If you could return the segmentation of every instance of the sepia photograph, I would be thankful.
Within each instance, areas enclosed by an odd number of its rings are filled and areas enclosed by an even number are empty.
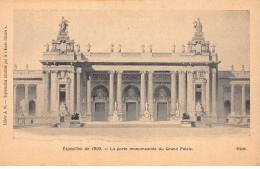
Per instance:
[[[260,97],[260,50],[259,46],[260,42],[259,2],[255,0],[248,2],[241,0],[214,1],[209,2],[204,0],[170,1],[155,0],[153,1],[134,1],[30,2],[0,2],[0,55],[0,97],[0,165],[31,166],[180,166],[259,166],[260,153]]]
[[[159,136],[168,138],[188,135],[207,136],[223,135],[231,134],[249,136],[250,124],[250,88],[249,39],[249,11],[156,11],[152,13],[145,11],[112,11],[100,13],[96,11],[21,11],[14,11],[14,68],[13,72],[14,90],[14,138],[19,137],[24,132],[36,135],[49,134],[53,136],[66,135],[70,136],[76,135],[105,138],[130,139],[154,139]],[[77,130],[67,130],[70,128],[80,128]],[[23,44],[24,39],[31,39]]]

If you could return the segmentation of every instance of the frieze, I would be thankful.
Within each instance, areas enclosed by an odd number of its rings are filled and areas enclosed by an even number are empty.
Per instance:
[[[160,82],[171,81],[171,75],[169,74],[154,74],[154,79],[156,82]]]
[[[140,81],[140,75],[136,74],[123,74],[122,77],[123,80],[126,81]]]
[[[109,75],[107,74],[92,74],[91,78],[92,77],[91,81],[92,80],[105,81],[103,80],[108,81],[109,79]]]

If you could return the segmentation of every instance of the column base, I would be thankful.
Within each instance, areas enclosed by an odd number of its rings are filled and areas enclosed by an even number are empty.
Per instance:
[[[150,113],[146,110],[144,113],[140,114],[140,121],[145,122],[153,122],[154,121],[153,114]]]
[[[89,122],[93,121],[92,114],[93,113],[86,113],[84,121]]]
[[[108,121],[111,122],[122,122],[123,121],[122,118],[122,113],[120,113],[116,111],[114,111],[113,114],[109,114],[108,117]]]
[[[170,115],[170,121],[178,122],[179,121],[181,123],[182,118],[181,118],[179,113],[176,111],[177,112],[172,112]]]

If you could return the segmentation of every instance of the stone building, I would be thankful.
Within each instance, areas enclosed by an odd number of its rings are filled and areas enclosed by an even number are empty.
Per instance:
[[[59,123],[71,115],[78,113],[81,121],[88,123],[95,121],[117,121],[123,123],[127,121],[168,121],[173,123],[182,117],[183,113],[188,114],[192,121],[205,124],[214,123],[246,125],[250,123],[249,72],[244,70],[238,71],[218,71],[219,60],[214,45],[210,46],[209,41],[205,41],[201,23],[199,19],[195,22],[196,31],[192,40],[188,42],[187,46],[183,45],[180,53],[175,52],[175,44],[171,52],[157,53],[152,51],[152,44],[147,51],[142,44],[140,52],[123,52],[120,45],[116,48],[112,44],[109,52],[91,52],[91,44],[86,51],[81,51],[79,45],[69,38],[67,29],[68,23],[63,17],[57,39],[46,45],[46,50],[41,61],[43,66],[41,70],[18,70],[14,67],[14,125],[19,125]]]

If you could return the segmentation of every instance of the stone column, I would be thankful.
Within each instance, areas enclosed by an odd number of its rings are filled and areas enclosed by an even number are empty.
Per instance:
[[[110,115],[113,114],[114,110],[114,71],[112,71],[110,72],[110,76],[109,91],[109,113]]]
[[[42,97],[42,93],[41,95],[42,91],[42,87],[41,89],[40,84],[36,84],[35,87],[36,85],[36,113],[35,111],[36,115],[35,113],[36,116],[41,116],[42,114],[42,108],[41,110],[42,106],[41,108],[42,105],[42,101],[41,103],[42,99],[41,101]]]
[[[176,93],[177,95],[176,91],[177,93],[176,78],[176,73],[177,72],[173,71],[171,73],[171,114],[175,114],[176,110],[176,98],[177,96]]]
[[[59,103],[60,99],[60,97],[59,93],[60,95],[59,91],[60,93],[59,88],[59,81],[57,77],[56,80],[56,106],[57,114],[59,114],[59,109],[60,111],[59,107],[60,109],[60,101]]]
[[[91,108],[91,78],[92,78],[90,73],[88,80],[87,81],[87,120],[90,121],[91,121],[91,115],[92,117]]]
[[[217,84],[216,80],[217,82],[216,73],[216,69],[213,69],[212,72],[212,111],[211,116],[213,117],[217,117],[216,112],[216,107],[217,91]]]
[[[235,116],[235,110],[234,97],[234,86],[236,85],[232,84],[231,85],[231,116]]]
[[[152,116],[153,118],[153,112],[154,114],[153,107],[154,109],[153,98],[153,71],[149,71],[148,76],[148,103],[149,107],[147,108],[149,108],[149,112]]]
[[[77,68],[77,112],[80,116],[81,114],[81,96],[80,98],[81,94],[81,68]]]
[[[29,88],[28,84],[23,85],[25,86],[25,101],[24,106],[25,104],[24,113],[25,115],[29,115],[29,108],[28,103],[29,99],[28,101],[28,96],[29,92],[28,94],[28,88]]]
[[[44,113],[49,113],[49,77],[50,73],[49,71],[45,71],[45,73],[43,77],[44,85]]]
[[[201,100],[201,104],[204,111],[205,111],[206,105],[206,86],[207,80],[205,79],[203,79],[202,86],[202,91],[201,95],[202,93]]]
[[[205,72],[205,77],[207,81],[206,86],[206,100],[205,111],[207,116],[210,116],[210,80],[209,76],[210,78],[210,73],[209,72]]]
[[[179,104],[181,116],[182,114],[187,112],[187,108],[186,105],[187,107],[186,90],[186,73],[185,71],[181,71],[180,73],[179,71]]]
[[[241,105],[242,107],[242,115],[243,117],[246,116],[246,110],[245,97],[245,86],[246,88],[245,84],[242,84],[242,99],[241,97],[242,101]]]
[[[13,90],[13,111],[14,117],[17,113],[17,85],[15,84],[12,86],[14,87]]]
[[[118,71],[117,76],[117,98],[118,110],[117,108],[118,113],[122,113],[122,71]]]
[[[57,72],[55,71],[51,71],[51,91],[50,95],[51,95],[50,103],[51,113],[55,113],[57,110],[57,92],[58,94],[57,87]]]
[[[194,111],[195,113],[194,109],[195,105],[193,98],[193,72],[189,71],[188,73],[187,71],[187,111],[190,116],[194,116]]]
[[[140,114],[143,114],[145,110],[146,95],[145,79],[145,76],[146,72],[144,71],[142,71],[141,74],[141,86],[140,101]]]
[[[75,73],[73,69],[70,73],[71,84],[70,87],[70,114],[74,114],[75,98],[74,100],[75,96]]]
[[[67,79],[66,92],[66,106],[69,111],[70,109],[70,87],[71,79]]]

